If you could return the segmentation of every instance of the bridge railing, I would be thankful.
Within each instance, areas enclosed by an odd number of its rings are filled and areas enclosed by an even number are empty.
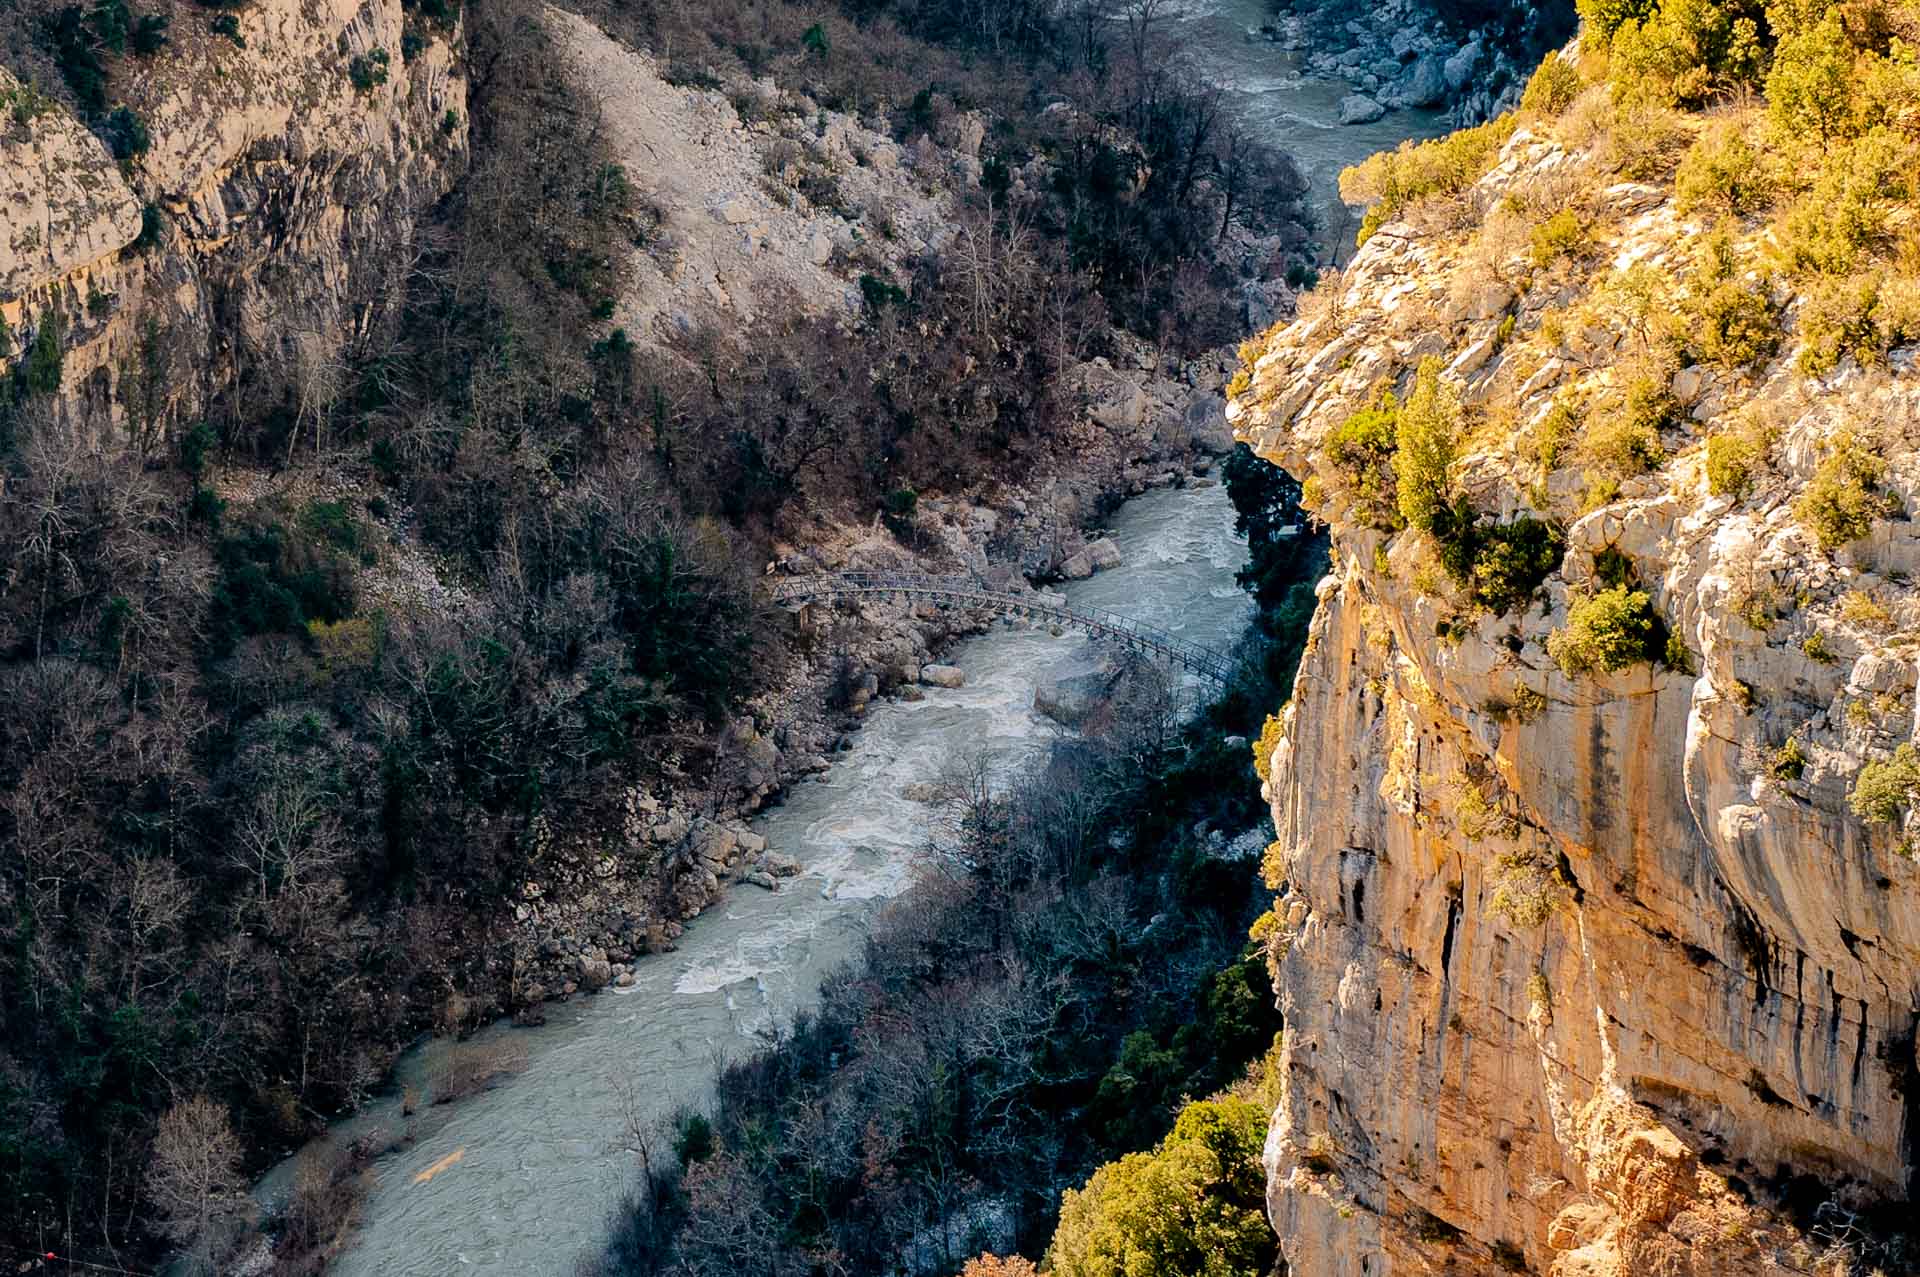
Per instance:
[[[802,603],[818,599],[863,594],[895,594],[926,597],[967,606],[1046,619],[1156,653],[1212,681],[1225,683],[1231,675],[1231,663],[1222,653],[1131,617],[1102,608],[1079,607],[1055,602],[1038,595],[996,590],[976,577],[961,575],[936,576],[921,574],[880,572],[847,572],[782,579],[769,588],[775,603]]]

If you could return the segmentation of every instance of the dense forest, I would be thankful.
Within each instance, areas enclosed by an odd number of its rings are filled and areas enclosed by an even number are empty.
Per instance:
[[[1062,378],[1121,327],[1188,353],[1240,335],[1217,245],[1230,228],[1253,228],[1302,249],[1298,174],[1233,128],[1215,97],[1170,69],[1148,6],[1129,21],[1077,7],[854,4],[825,13],[782,1],[619,6],[595,15],[628,40],[669,53],[673,77],[721,86],[752,75],[880,119],[903,142],[930,135],[963,110],[992,121],[979,184],[954,193],[991,255],[926,255],[896,276],[861,279],[868,305],[853,321],[775,313],[738,332],[698,325],[663,349],[608,325],[626,251],[652,220],[529,0],[419,5],[411,20],[458,27],[471,77],[471,167],[428,217],[396,298],[342,358],[255,358],[200,421],[153,422],[139,450],[102,454],[58,401],[64,324],[57,310],[8,335],[0,427],[0,803],[0,1233],[64,1255],[146,1263],[172,1245],[211,1265],[247,1233],[244,1178],[365,1097],[400,1046],[425,1030],[457,1033],[514,1002],[506,897],[561,831],[618,842],[621,796],[638,785],[712,782],[717,738],[745,702],[805,657],[778,637],[751,587],[773,539],[814,519],[867,520],[924,490],[977,491],[1053,464],[1079,409]],[[0,47],[41,110],[57,101],[118,148],[147,136],[118,94],[175,26],[219,14],[110,3],[9,10]],[[351,1158],[301,1190],[278,1262],[299,1272],[349,1212]],[[402,524],[436,558],[445,592],[409,601],[369,593],[367,570]],[[1104,121],[1098,140],[1061,153],[1039,108],[1057,91]],[[1012,175],[1039,155],[1052,179],[1014,200]],[[149,206],[142,243],[165,242],[167,216]],[[275,497],[242,500],[250,474],[273,477]],[[167,366],[153,331],[148,374]]]

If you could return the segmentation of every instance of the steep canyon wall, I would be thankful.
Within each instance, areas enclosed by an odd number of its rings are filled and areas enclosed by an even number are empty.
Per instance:
[[[1242,440],[1299,476],[1333,533],[1333,558],[1270,770],[1282,894],[1275,911],[1286,1086],[1267,1144],[1271,1215],[1294,1277],[1527,1270],[1564,1275],[1813,1272],[1813,1246],[1778,1223],[1780,1207],[1832,1203],[1825,1219],[1911,1192],[1916,1148],[1915,1025],[1920,993],[1920,871],[1905,844],[1911,813],[1869,822],[1848,804],[1863,767],[1915,737],[1914,586],[1920,539],[1903,514],[1920,498],[1920,387],[1910,354],[1816,378],[1795,369],[1797,297],[1784,299],[1785,346],[1747,371],[1696,364],[1660,372],[1677,411],[1662,435],[1665,467],[1598,491],[1577,454],[1538,447],[1562,406],[1618,394],[1638,338],[1592,280],[1643,262],[1686,284],[1703,221],[1680,215],[1666,187],[1612,178],[1589,152],[1522,126],[1487,174],[1445,209],[1387,222],[1295,321],[1253,346],[1251,379],[1229,410]],[[1485,520],[1535,513],[1564,525],[1565,556],[1531,600],[1501,616],[1470,607],[1436,567],[1432,537],[1384,529],[1337,472],[1343,424],[1389,387],[1408,392],[1422,358],[1437,358],[1466,431],[1451,481]],[[1570,676],[1546,643],[1601,576],[1626,574],[1673,632],[1667,659]],[[1801,500],[1826,457],[1870,432],[1887,501],[1865,536],[1830,550],[1808,529]],[[1553,182],[1592,212],[1588,264],[1542,266],[1500,218]],[[1765,423],[1764,461],[1741,491],[1715,494],[1704,439]]]
[[[153,56],[111,58],[110,98],[145,125],[146,150],[119,162],[69,109],[0,68],[0,96],[14,108],[0,131],[0,309],[19,353],[48,322],[61,326],[62,400],[105,446],[148,447],[216,395],[263,375],[274,382],[325,380],[342,347],[369,333],[400,280],[418,214],[448,189],[464,167],[469,115],[460,19],[427,20],[395,0],[263,0],[232,12],[234,38],[211,30],[208,10],[187,4],[150,10],[172,18],[169,43]]]

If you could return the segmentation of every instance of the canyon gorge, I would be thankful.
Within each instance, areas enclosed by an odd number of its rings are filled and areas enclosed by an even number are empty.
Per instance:
[[[1606,1277],[1914,1271],[1920,996],[1916,359],[1920,350],[1920,14],[1911,3],[1383,4],[837,5],[287,0],[146,4],[26,5],[0,24],[0,689],[14,709],[0,732],[0,1187],[21,1255],[179,1271],[395,1273],[651,1271],[596,1258],[623,1195],[674,1147],[672,1272],[956,1272],[973,1253],[1023,1250],[1065,1277],[1202,1271],[1198,1261],[1048,1239],[1094,1163],[1152,1142],[1207,1093],[1261,1105],[1260,1199],[1283,1277],[1511,1272]],[[1153,624],[1241,660],[1225,688],[1177,673],[1158,682],[1081,636],[904,598],[781,610],[767,586],[850,571],[935,574]],[[1072,870],[981,906],[1006,951],[963,952],[928,921],[993,874],[982,815],[1057,778],[1128,795],[1080,813],[1150,826],[1076,830]],[[908,1137],[850,1110],[833,1077],[938,1079],[915,1103],[938,1115],[1002,1102],[1001,1125],[1126,1130],[959,1151],[939,1183],[897,1183]],[[1256,861],[1272,899],[1243,961],[1269,973],[1279,1036],[1174,1079],[1175,1018],[1245,1026],[1213,999],[1241,949]],[[873,962],[892,950],[969,1035],[949,1061],[911,1054]],[[1246,449],[1296,481],[1268,512],[1301,555],[1264,598],[1247,569]],[[714,1212],[754,1158],[835,1186],[780,1220]],[[1018,1055],[1062,1107],[1025,1110],[997,1070]],[[1138,711],[1163,735],[1145,763],[1101,733]],[[1083,930],[1055,973],[1028,970],[1044,926]],[[861,1233],[842,1220],[893,1194],[909,1223]],[[687,1153],[710,1112],[720,1155]]]

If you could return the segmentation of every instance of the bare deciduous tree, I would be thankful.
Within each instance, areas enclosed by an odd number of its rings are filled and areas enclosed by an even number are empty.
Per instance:
[[[244,1180],[238,1171],[242,1150],[225,1107],[202,1094],[177,1103],[159,1119],[146,1178],[146,1192],[156,1209],[161,1233],[181,1246],[197,1271],[211,1271],[227,1241],[230,1227],[240,1219],[244,1202]]]
[[[229,855],[233,863],[256,880],[261,911],[268,912],[274,899],[285,894],[298,898],[318,887],[344,853],[332,795],[309,774],[290,769],[262,787],[246,815],[241,819]]]

